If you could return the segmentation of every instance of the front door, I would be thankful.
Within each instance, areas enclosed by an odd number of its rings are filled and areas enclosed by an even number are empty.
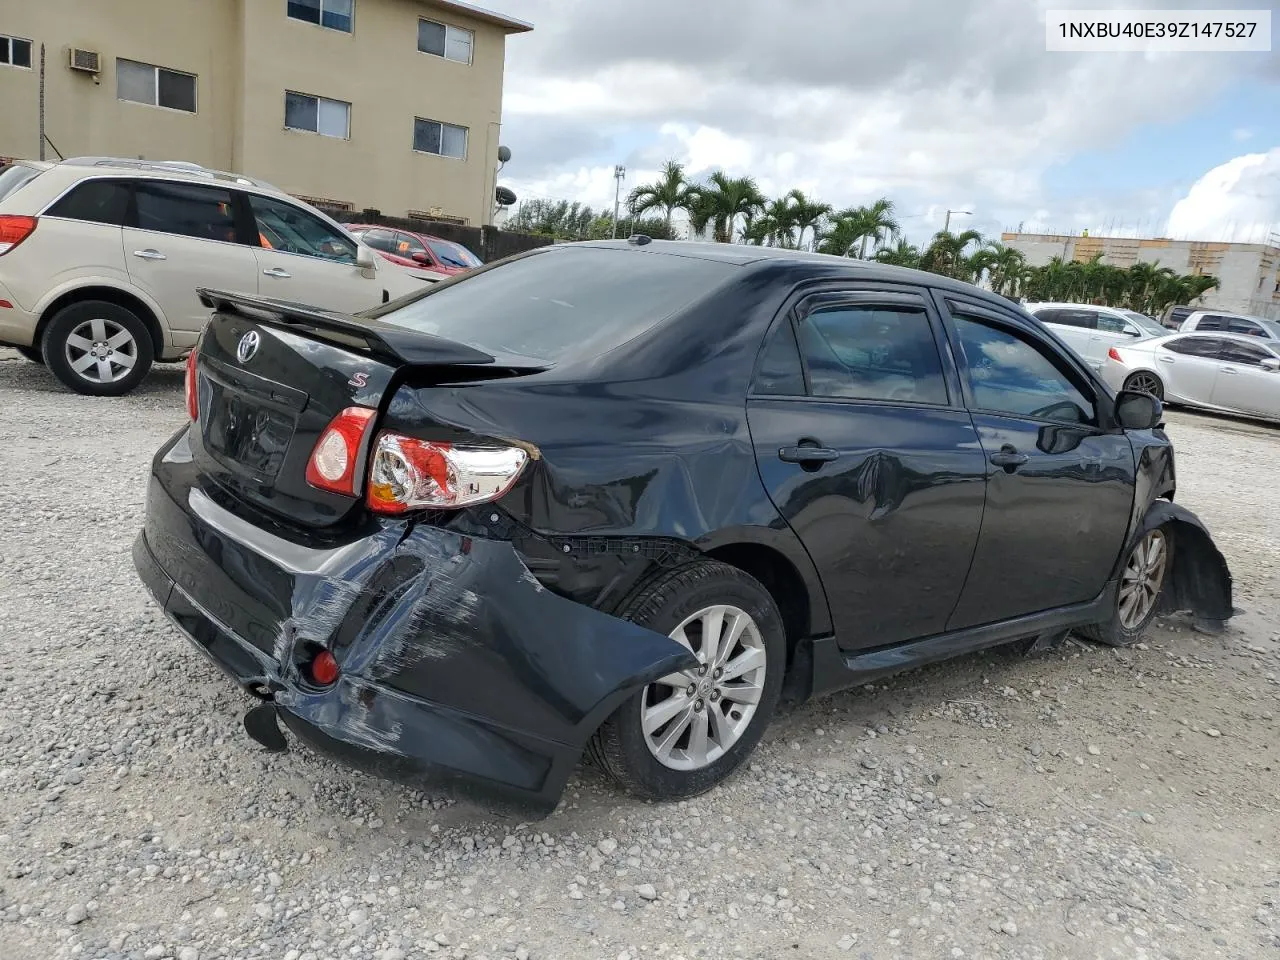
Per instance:
[[[1255,344],[1223,338],[1223,345],[1219,357],[1219,371],[1214,384],[1212,404],[1219,406],[1271,418],[1280,417],[1280,371],[1264,366],[1264,361],[1274,363],[1280,358],[1262,343]]]
[[[1172,401],[1181,400],[1193,403],[1211,404],[1221,365],[1219,359],[1227,341],[1224,337],[1209,335],[1191,334],[1163,341],[1155,350],[1158,372],[1165,386],[1165,397]]]
[[[942,335],[936,312],[921,290],[895,287],[887,289],[854,288],[810,296],[778,320],[768,339],[748,402],[748,420],[761,478],[775,506],[803,543],[822,578],[830,604],[837,642],[844,649],[879,647],[942,632],[964,584],[981,523],[986,469],[985,457],[968,414],[961,405],[954,368],[938,346]]]
[[[948,623],[948,629],[961,629],[1094,599],[1103,590],[1124,544],[1134,496],[1136,471],[1132,446],[1123,431],[1103,429],[1098,406],[1107,396],[1055,346],[1015,316],[947,294],[944,301],[949,311],[947,325],[966,397],[985,456],[987,490],[981,532],[963,594]]]

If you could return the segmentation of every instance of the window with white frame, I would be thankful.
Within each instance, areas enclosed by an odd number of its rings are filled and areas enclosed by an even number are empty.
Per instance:
[[[334,138],[349,139],[350,129],[350,103],[295,92],[287,91],[285,95],[285,128],[311,132]]]
[[[4,35],[0,35],[0,64],[29,69],[31,65],[32,41],[27,39]]]
[[[137,103],[194,113],[197,109],[197,76],[144,63],[118,58],[116,62],[117,99]]]
[[[354,0],[286,0],[286,11],[289,18],[306,22],[346,33],[353,33],[354,7]]]
[[[472,64],[474,33],[470,30],[421,18],[418,27],[418,51],[465,64]]]
[[[413,144],[413,149],[419,152],[459,159],[466,159],[468,128],[428,119],[415,118]]]

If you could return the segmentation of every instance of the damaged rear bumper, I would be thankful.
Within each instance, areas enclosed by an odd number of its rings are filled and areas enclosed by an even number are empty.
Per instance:
[[[149,488],[146,525],[134,545],[134,563],[144,583],[180,630],[242,688],[272,703],[288,729],[317,749],[377,775],[421,785],[442,786],[547,810],[554,806],[590,735],[621,702],[649,681],[692,664],[692,654],[665,636],[557,596],[536,581],[509,543],[464,536],[403,520],[374,523],[342,543],[303,544],[251,523],[223,507],[188,460],[183,433],[157,455]],[[322,689],[310,682],[303,666],[317,649],[330,649],[342,667],[338,681]]]

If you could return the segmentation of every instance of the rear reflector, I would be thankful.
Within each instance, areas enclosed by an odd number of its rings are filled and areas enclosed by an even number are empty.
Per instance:
[[[1119,362],[1123,362],[1122,358],[1117,348],[1113,346],[1108,349],[1108,357],[1113,360]]]
[[[464,445],[420,440],[386,432],[379,435],[372,455],[366,499],[370,509],[376,512],[395,514],[417,509],[451,509],[495,500],[512,488],[530,456],[522,447]]]
[[[197,372],[197,350],[193,349],[188,355],[186,362],[185,388],[186,404],[189,419],[194,422],[198,419],[198,395]]]
[[[327,650],[321,650],[310,663],[310,672],[313,682],[321,686],[328,686],[335,682],[338,678],[340,671],[339,665],[331,652]]]
[[[33,217],[12,215],[0,215],[0,255],[4,255],[23,241],[36,229],[37,219]]]
[[[352,497],[357,495],[355,483],[357,465],[362,444],[376,411],[366,407],[348,407],[339,413],[330,423],[318,440],[306,468],[306,482],[315,488]]]

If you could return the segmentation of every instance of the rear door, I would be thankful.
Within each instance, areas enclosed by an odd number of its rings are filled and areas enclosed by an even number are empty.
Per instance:
[[[962,590],[981,524],[986,463],[968,413],[963,409],[949,355],[939,348],[941,333],[935,309],[921,288],[848,285],[803,297],[778,318],[765,344],[748,404],[748,419],[761,478],[776,507],[804,544],[824,581],[839,645],[846,649],[884,646],[941,632]]]
[[[258,288],[263,295],[309,304],[344,313],[355,313],[379,305],[397,294],[383,295],[387,285],[380,282],[378,272],[362,270],[357,264],[357,247],[349,238],[306,210],[277,198],[248,194],[248,203],[256,224],[260,246],[254,248],[260,280]],[[379,265],[396,269],[382,261]]]
[[[966,585],[947,627],[956,630],[1091,600],[1103,590],[1123,544],[1133,503],[1136,473],[1132,446],[1123,431],[1108,429],[1100,406],[1109,401],[1104,391],[1054,345],[1018,317],[990,305],[949,293],[939,298],[948,311],[946,324],[972,418],[984,454],[987,488],[981,531]]]
[[[161,305],[176,346],[193,346],[210,313],[194,293],[199,286],[253,294],[258,290],[255,258],[237,218],[234,192],[226,188],[176,181],[145,179],[135,181],[131,214],[123,232],[125,259],[131,281]]]
[[[1158,372],[1165,384],[1165,397],[1210,405],[1221,365],[1219,358],[1227,338],[1205,335],[1192,334],[1169,340],[1156,350]]]
[[[1219,368],[1212,395],[1212,404],[1265,417],[1280,417],[1280,372],[1262,365],[1265,360],[1276,361],[1278,356],[1264,346],[1224,339],[1219,356]]]
[[[1054,333],[1076,352],[1083,359],[1089,360],[1091,345],[1090,341],[1096,326],[1096,311],[1064,308],[1056,308],[1036,314],[1038,319],[1050,326]]]

